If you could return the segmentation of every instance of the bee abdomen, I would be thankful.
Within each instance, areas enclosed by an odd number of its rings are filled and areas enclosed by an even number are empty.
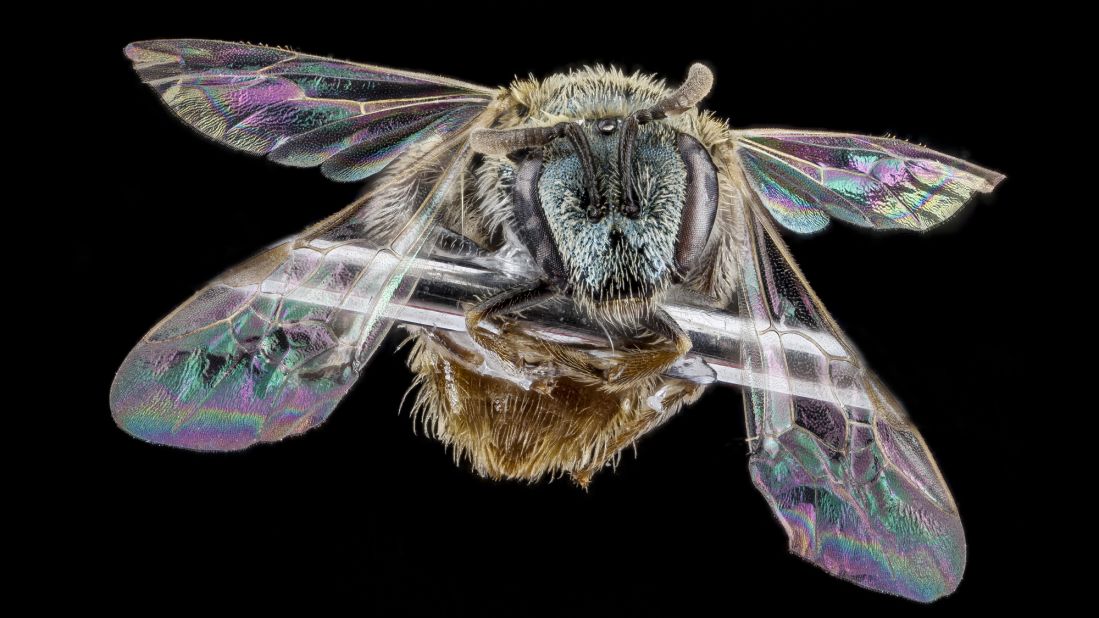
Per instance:
[[[417,394],[413,414],[422,424],[426,433],[451,447],[456,461],[468,460],[477,474],[494,479],[515,479],[531,481],[568,474],[581,486],[586,486],[594,474],[607,465],[616,463],[622,450],[699,396],[703,388],[693,382],[660,377],[628,391],[609,393],[579,376],[557,375],[550,381],[528,389],[512,381],[479,372],[481,352],[458,342],[456,337],[421,331],[413,336],[417,339],[409,358],[409,366],[416,374]],[[535,363],[551,360],[533,358]]]

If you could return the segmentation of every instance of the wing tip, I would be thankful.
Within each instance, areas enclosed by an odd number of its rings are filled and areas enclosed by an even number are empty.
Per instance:
[[[953,593],[961,583],[967,560],[965,533],[957,513],[943,511],[924,499],[904,499],[919,494],[911,484],[898,476],[892,482],[907,489],[891,498],[901,500],[900,507],[893,509],[890,516],[865,517],[865,506],[858,494],[839,489],[832,482],[813,477],[787,453],[779,461],[793,465],[793,474],[776,473],[776,461],[753,454],[750,465],[753,483],[766,500],[787,534],[789,551],[833,576],[872,591],[899,596],[916,602],[929,603]],[[891,489],[892,485],[877,488],[877,502],[881,503]]]
[[[982,187],[982,192],[988,193],[994,190],[1003,181],[1008,177],[1004,174],[996,171],[988,170],[988,174],[985,178],[986,183],[984,187]]]
[[[142,442],[194,451],[230,451],[244,449],[257,442],[258,430],[252,426],[236,427],[226,424],[217,425],[192,421],[199,420],[184,406],[179,404],[168,388],[149,377],[150,362],[143,353],[143,347],[140,343],[121,364],[112,382],[109,395],[109,403],[112,419],[119,429]]]
[[[916,602],[929,604],[951,595],[958,589],[963,578],[966,564],[966,557],[964,537],[959,541],[961,550],[953,559],[938,552],[932,551],[933,556],[926,555],[919,559],[904,557],[898,554],[893,555],[887,564],[870,570],[858,565],[854,556],[837,556],[812,545],[805,545],[803,540],[797,540],[793,535],[789,537],[789,551],[793,554],[832,576],[873,592],[901,597]],[[952,543],[946,543],[951,547],[959,547]],[[784,523],[788,533],[790,528]]]
[[[174,42],[173,40],[145,40],[132,42],[125,46],[123,53],[138,69],[150,66],[180,61],[180,57],[178,54],[163,50],[164,47],[170,47],[166,44]]]
[[[180,419],[178,414],[166,414],[155,406],[146,401],[131,405],[119,403],[115,400],[115,393],[112,387],[111,411],[113,420],[119,429],[134,438],[148,444],[198,452],[225,452],[243,450],[261,441],[249,433],[235,434],[197,430],[186,426],[178,426]]]
[[[124,47],[123,54],[129,59],[134,62],[139,62],[145,50],[144,45],[147,41],[136,41],[128,44]]]

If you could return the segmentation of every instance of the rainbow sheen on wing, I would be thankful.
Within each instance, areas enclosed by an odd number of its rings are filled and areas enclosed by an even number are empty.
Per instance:
[[[269,47],[206,40],[182,39],[135,42],[124,49],[142,80],[156,90],[171,110],[182,120],[217,141],[250,153],[263,154],[281,164],[299,167],[320,166],[325,176],[338,181],[357,181],[372,176],[416,144],[430,138],[445,139],[468,125],[486,106],[495,93],[491,90],[442,77],[346,62]]]
[[[956,506],[924,442],[899,405],[868,368],[811,291],[764,212],[746,199],[736,236],[745,240],[738,249],[741,272],[739,307],[745,326],[742,336],[742,364],[755,382],[746,390],[745,411],[751,446],[750,467],[753,479],[788,533],[791,551],[832,574],[867,588],[928,602],[954,591],[960,582],[966,563],[965,537]],[[816,396],[808,398],[791,395],[791,379],[815,386]]]
[[[856,225],[875,228],[925,230],[944,221],[957,212],[975,192],[990,192],[1003,178],[1001,174],[902,140],[837,133],[772,129],[737,130],[736,154],[752,189],[775,219],[785,228],[804,234],[822,230],[833,217]]]
[[[285,290],[306,282],[316,284],[328,276],[346,279],[358,268],[352,264],[324,263],[324,254],[308,249],[292,250],[282,244],[260,256],[258,268],[248,270],[260,280],[236,283],[214,282],[151,331],[123,362],[111,392],[111,406],[119,426],[133,435],[152,442],[200,450],[227,450],[243,448],[257,441],[271,441],[302,432],[323,422],[357,377],[354,360],[358,335],[355,328],[341,327],[338,332],[331,325],[354,320],[351,314],[288,298]],[[286,256],[272,274],[262,275],[267,257],[279,258]]]
[[[299,434],[322,423],[345,395],[392,325],[385,308],[410,297],[418,280],[409,274],[412,262],[430,240],[437,213],[453,196],[471,156],[466,146],[443,144],[421,159],[401,182],[411,188],[403,222],[383,242],[368,233],[378,223],[369,216],[380,205],[370,198],[302,236],[275,246],[219,277],[150,331],[125,359],[112,384],[110,403],[116,423],[127,432],[146,441],[196,450],[234,450]],[[379,199],[390,199],[391,193],[378,190]]]

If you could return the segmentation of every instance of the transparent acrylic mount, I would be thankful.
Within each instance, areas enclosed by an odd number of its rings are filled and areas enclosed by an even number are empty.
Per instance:
[[[446,331],[465,347],[476,347],[465,333],[465,313],[468,308],[491,295],[537,278],[539,274],[528,254],[509,243],[496,254],[468,249],[468,244],[451,251],[439,245],[411,261],[401,288],[412,288],[411,294],[394,294],[380,316],[403,324]],[[721,307],[716,300],[676,286],[662,305],[689,335],[693,343],[691,351],[665,373],[670,376],[692,380],[700,384],[722,383],[736,386],[765,385],[774,391],[832,403],[834,397],[849,406],[867,407],[871,406],[863,391],[832,388],[826,391],[820,384],[783,375],[773,376],[748,373],[741,361],[741,341],[758,333],[750,322],[737,314],[736,307]],[[513,319],[524,332],[554,341],[600,347],[609,355],[613,345],[628,345],[630,333],[613,332],[586,317],[568,298],[561,297],[524,311]],[[377,306],[377,287],[354,287],[348,296],[343,292],[314,289],[300,283],[280,289],[278,281],[267,280],[264,286],[268,291],[284,293],[288,300],[339,308],[355,313],[369,313]],[[379,256],[379,252],[392,253],[392,249],[369,248],[358,243],[325,245],[325,241],[311,241],[310,250],[323,250],[329,260],[366,265],[402,258],[395,256]],[[822,357],[822,349],[843,348],[829,332],[807,332],[808,339],[789,337],[785,353]],[[518,375],[491,354],[485,354],[484,372],[528,387],[536,376]],[[815,340],[821,347],[807,343]]]

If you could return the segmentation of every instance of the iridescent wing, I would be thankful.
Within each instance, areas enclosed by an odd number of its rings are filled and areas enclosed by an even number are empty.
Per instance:
[[[740,285],[738,292],[739,311],[743,317],[742,362],[751,381],[745,392],[746,423],[751,444],[750,467],[753,480],[787,531],[793,552],[833,574],[864,587],[927,602],[954,591],[960,581],[966,562],[965,538],[955,503],[925,443],[899,404],[866,365],[811,290],[763,208],[752,199],[743,177],[739,180],[744,198],[735,229]]]
[[[865,227],[925,230],[949,218],[976,192],[989,192],[1003,179],[1002,175],[947,155],[897,139],[822,132],[773,129],[737,130],[735,153],[752,189],[774,218],[783,226],[796,232],[809,233],[824,229],[831,217]]]
[[[271,48],[203,41],[150,41],[127,47],[143,79],[155,87],[178,115],[215,139],[297,165],[322,163],[327,174],[342,179],[361,179],[402,154],[407,157],[399,170],[378,181],[367,196],[294,239],[280,243],[214,280],[151,330],[128,355],[114,379],[110,401],[115,420],[125,431],[148,441],[199,450],[231,450],[300,433],[323,422],[346,393],[392,324],[389,305],[410,295],[416,283],[410,265],[432,237],[436,215],[456,195],[471,154],[466,143],[471,129],[491,122],[487,96],[462,94],[473,87],[444,79],[327,60]],[[431,120],[408,133],[399,106]]]
[[[171,110],[186,123],[219,142],[247,152],[266,155],[272,161],[295,167],[320,166],[325,176],[338,181],[358,181],[377,173],[416,143],[428,137],[445,137],[462,129],[485,108],[496,93],[492,90],[441,77],[336,60],[269,47],[205,40],[181,39],[135,42],[124,49],[142,80],[155,89]]]
[[[232,450],[301,433],[323,422],[350,388],[394,321],[387,311],[391,303],[407,300],[417,282],[409,267],[430,238],[436,213],[452,198],[471,156],[462,133],[456,146],[443,144],[417,164],[408,216],[392,241],[378,245],[365,232],[372,227],[366,212],[375,206],[368,197],[299,237],[276,245],[216,279],[152,329],[129,354],[115,377],[109,399],[115,420],[125,431],[147,441],[198,450]]]

